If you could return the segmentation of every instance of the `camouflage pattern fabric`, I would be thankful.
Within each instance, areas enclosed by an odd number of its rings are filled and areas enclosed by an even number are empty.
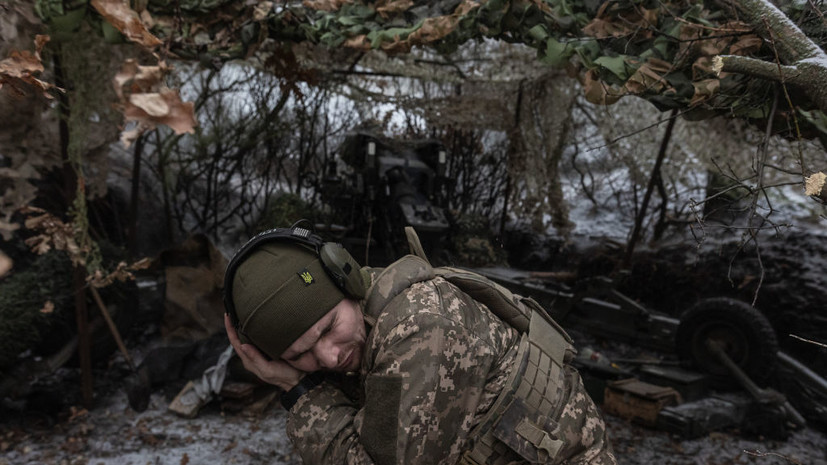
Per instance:
[[[586,391],[579,374],[574,368],[567,367],[565,375],[565,383],[566,391],[563,397],[565,403],[560,417],[558,421],[560,434],[565,440],[566,444],[553,463],[605,465],[613,465],[617,463],[612,450],[601,415],[593,401]]]
[[[287,428],[288,435],[306,464],[344,463],[353,464],[456,464],[469,447],[469,434],[499,396],[514,365],[520,334],[497,318],[483,305],[475,301],[441,277],[414,283],[401,291],[390,285],[381,286],[382,276],[373,273],[374,282],[390,299],[382,308],[363,301],[361,307],[371,309],[365,320],[375,322],[368,336],[361,367],[362,395],[357,398],[347,395],[332,383],[324,383],[300,398],[290,412]],[[592,401],[585,393],[575,370],[566,374],[567,386],[560,400],[565,400],[558,431],[564,433],[566,444],[553,463],[562,463],[562,458],[571,457],[571,463],[615,463],[605,436],[605,427]],[[528,463],[510,449],[496,463]]]

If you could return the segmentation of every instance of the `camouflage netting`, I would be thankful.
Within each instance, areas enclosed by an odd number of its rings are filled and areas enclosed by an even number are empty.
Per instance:
[[[752,56],[773,64],[776,40],[784,61],[787,38],[761,39],[752,26],[739,18],[735,6],[709,2],[677,0],[662,2],[653,0],[617,1],[580,0],[464,1],[415,2],[404,0],[361,2],[346,0],[308,0],[301,3],[224,1],[132,1],[132,6],[152,33],[163,39],[175,55],[210,63],[249,56],[270,39],[280,42],[308,42],[335,49],[378,50],[402,55],[419,46],[427,46],[442,54],[454,53],[464,43],[490,38],[525,44],[535,50],[537,60],[543,64],[569,67],[578,74],[590,102],[611,103],[625,95],[636,95],[650,100],[662,110],[674,108],[691,109],[695,118],[723,112],[735,117],[766,118],[771,86],[767,81],[732,73],[715,74],[711,59],[717,55]],[[825,30],[822,13],[809,2],[784,1],[781,9],[819,45],[824,42]],[[37,0],[39,14],[55,28],[71,28],[86,7],[84,0]],[[805,110],[812,109],[812,100],[794,95],[795,103]],[[96,9],[111,0],[95,0]],[[821,115],[809,115],[810,120],[820,121]]]
[[[118,0],[36,0],[37,13],[57,34],[76,31],[87,22],[112,41],[124,40],[110,24],[163,57],[196,60],[213,67],[238,57],[252,60],[276,74],[293,81],[350,80],[350,98],[390,103],[419,112],[431,124],[470,125],[507,132],[513,147],[508,166],[515,178],[525,180],[512,194],[537,225],[549,213],[556,228],[566,230],[565,208],[549,212],[549,205],[562,205],[560,189],[553,181],[540,190],[541,181],[556,180],[556,164],[565,134],[565,115],[574,98],[570,84],[557,84],[561,68],[577,78],[588,102],[608,105],[627,95],[641,96],[662,111],[677,108],[686,119],[703,119],[722,114],[762,123],[768,120],[776,86],[771,77],[756,78],[744,73],[716,72],[712,58],[721,55],[756,58],[775,67],[776,51],[784,65],[801,59],[794,38],[766,31],[751,6],[770,7],[756,0],[738,0],[728,4],[712,1],[600,0],[444,0],[439,2],[323,0],[288,2],[225,0],[133,0],[127,11]],[[776,115],[775,131],[796,138],[799,125],[807,138],[827,134],[827,122],[817,98],[790,86],[790,101],[799,112],[793,113],[783,101]],[[782,1],[781,9],[819,46],[826,41],[823,14],[813,2]],[[369,75],[432,82],[442,86],[442,90],[423,99],[404,98],[404,84],[391,96],[382,90],[383,83],[369,84]],[[773,29],[789,32],[786,24],[771,24]],[[364,82],[353,85],[353,74]]]

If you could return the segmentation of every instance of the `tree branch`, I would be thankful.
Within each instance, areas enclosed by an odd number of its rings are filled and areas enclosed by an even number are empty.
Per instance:
[[[748,57],[735,55],[720,55],[713,58],[713,70],[719,78],[722,73],[736,73],[778,82],[784,81],[793,82],[801,73],[796,66],[778,66],[774,63]],[[779,67],[782,74],[779,76]]]

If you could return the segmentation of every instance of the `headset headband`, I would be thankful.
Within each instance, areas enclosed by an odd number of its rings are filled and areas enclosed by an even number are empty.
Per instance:
[[[230,261],[225,272],[223,299],[227,311],[234,326],[238,327],[239,322],[237,317],[232,295],[232,284],[237,269],[244,260],[263,243],[279,241],[292,242],[311,249],[318,259],[326,273],[333,283],[347,295],[356,298],[363,298],[364,286],[358,269],[359,265],[341,245],[327,242],[309,229],[297,226],[306,220],[301,220],[288,228],[276,228],[264,231],[253,237],[236,252]]]

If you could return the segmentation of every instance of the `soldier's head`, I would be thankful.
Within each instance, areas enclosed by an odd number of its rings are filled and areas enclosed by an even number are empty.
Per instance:
[[[302,371],[332,370],[351,371],[358,368],[365,339],[365,329],[358,301],[364,297],[365,285],[359,266],[341,245],[323,241],[307,229],[294,227],[267,231],[251,239],[231,259],[225,276],[224,297],[226,309],[241,341],[255,345],[261,352],[273,359],[281,358]]]

